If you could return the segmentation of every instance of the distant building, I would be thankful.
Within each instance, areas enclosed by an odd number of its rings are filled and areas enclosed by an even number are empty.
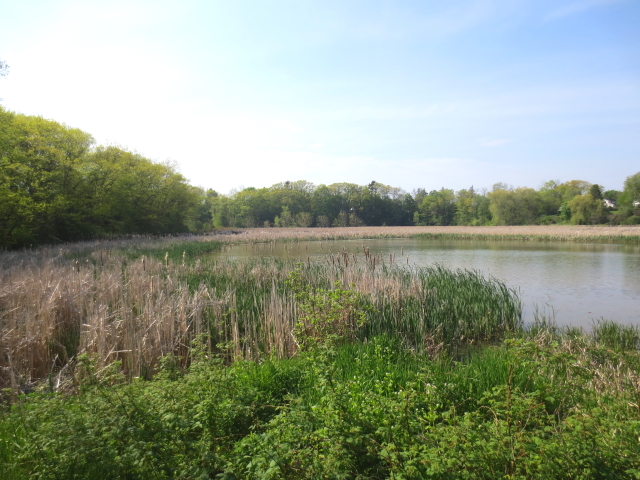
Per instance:
[[[604,199],[603,201],[604,207],[609,208],[615,208],[616,206],[616,202],[613,200],[608,199]]]
[[[634,207],[640,207],[640,201],[637,200],[632,203]]]

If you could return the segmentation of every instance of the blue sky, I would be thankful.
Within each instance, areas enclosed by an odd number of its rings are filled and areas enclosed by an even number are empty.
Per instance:
[[[0,8],[0,58],[10,63],[10,76],[0,80],[0,94],[7,109],[57,120],[92,133],[99,143],[120,145],[159,161],[172,160],[192,183],[225,193],[241,186],[265,187],[280,181],[303,179],[317,183],[349,182],[364,184],[373,180],[410,190],[417,188],[489,188],[497,182],[538,188],[546,180],[582,179],[620,190],[625,177],[640,171],[640,0],[615,0],[339,1],[164,1],[37,1],[5,0]]]

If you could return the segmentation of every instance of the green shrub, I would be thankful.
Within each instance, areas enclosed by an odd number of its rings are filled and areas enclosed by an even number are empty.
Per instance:
[[[353,290],[344,289],[340,288],[340,282],[335,283],[333,289],[324,289],[314,288],[303,280],[300,270],[294,270],[290,274],[287,284],[295,295],[298,307],[298,319],[293,333],[302,349],[308,350],[324,344],[329,346],[356,339],[356,330],[364,325],[366,320],[365,313],[360,306],[360,295]]]
[[[227,366],[200,342],[190,356],[193,364],[184,372],[168,357],[154,380],[123,384],[94,372],[88,359],[80,395],[34,394],[22,398],[0,421],[0,477],[15,479],[262,479],[424,479],[471,479],[520,478],[589,479],[640,478],[640,363],[637,350],[615,351],[586,337],[563,337],[537,332],[535,339],[512,339],[499,346],[471,349],[463,359],[453,359],[444,354],[431,358],[404,347],[400,337],[380,336],[367,341],[317,345],[324,354],[305,353],[297,358],[257,362],[239,361]]]

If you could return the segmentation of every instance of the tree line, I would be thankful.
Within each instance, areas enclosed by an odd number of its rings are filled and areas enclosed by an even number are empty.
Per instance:
[[[640,224],[640,172],[627,178],[623,191],[605,190],[599,185],[580,180],[546,182],[539,190],[523,187],[514,188],[503,183],[496,183],[490,191],[477,191],[472,187],[456,191],[444,188],[428,191],[419,188],[411,193],[373,181],[365,186],[347,183],[316,186],[304,180],[280,183],[267,188],[258,189],[251,187],[226,195],[221,195],[212,190],[207,191],[204,210],[210,217],[202,216],[201,227],[303,227],[411,225],[436,226],[522,225],[568,223],[577,224]]]
[[[207,231],[224,227],[321,227],[434,225],[514,225],[563,223],[586,224],[640,224],[640,172],[627,177],[623,191],[604,191],[602,186],[579,180],[546,182],[539,190],[496,183],[490,191],[471,188],[456,191],[444,188],[428,191],[419,188],[411,193],[374,181],[366,185],[347,183],[316,185],[304,180],[283,182],[264,188],[249,187],[226,195],[190,185],[172,164],[155,162],[140,155],[118,147],[97,145],[90,134],[40,117],[17,114],[0,107],[0,247],[9,248],[127,234],[163,234]]]
[[[112,146],[96,146],[92,136],[80,130],[38,117],[16,114],[0,107],[0,246],[8,248],[126,234],[187,232],[189,214],[201,203],[201,190],[191,186],[173,165],[154,162],[140,155]]]

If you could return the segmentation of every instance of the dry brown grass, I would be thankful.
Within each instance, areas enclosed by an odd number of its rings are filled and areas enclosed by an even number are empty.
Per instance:
[[[587,239],[595,237],[609,238],[624,237],[640,237],[640,226],[586,226],[550,225],[548,226],[487,226],[481,227],[459,226],[435,227],[416,226],[404,227],[346,227],[324,228],[259,228],[239,230],[237,235],[214,235],[210,237],[224,242],[235,241],[270,241],[286,239],[321,239],[344,238],[407,237],[418,235],[433,235],[456,236],[461,238],[474,236],[536,240],[536,238],[563,241],[569,241]]]
[[[153,368],[159,356],[170,352],[182,354],[193,336],[202,332],[202,315],[204,310],[214,308],[219,302],[205,286],[192,293],[176,277],[180,265],[168,269],[159,261],[140,260],[129,264],[120,256],[111,254],[105,266],[99,267],[91,263],[80,264],[52,259],[41,264],[13,268],[4,272],[0,295],[0,386],[15,389],[51,375],[60,379],[61,369],[68,367],[71,360],[81,353],[93,354],[100,368],[117,360],[122,362],[125,371],[134,376],[144,375]]]
[[[93,357],[98,368],[103,369],[117,361],[122,363],[123,371],[130,377],[151,376],[160,357],[167,354],[177,355],[186,364],[190,347],[195,337],[202,333],[208,333],[212,345],[228,359],[239,358],[256,359],[264,355],[287,357],[296,353],[298,346],[292,334],[297,318],[297,307],[292,293],[282,286],[294,264],[283,265],[276,260],[245,262],[234,262],[215,257],[188,262],[166,260],[161,252],[150,258],[143,256],[133,259],[114,247],[123,245],[112,241],[52,249],[2,254],[3,265],[0,275],[0,388],[10,388],[14,395],[47,377],[55,389],[69,375],[79,354],[87,354]],[[407,300],[420,298],[418,310],[429,295],[424,284],[418,279],[404,279],[384,272],[389,258],[362,252],[358,255],[339,253],[327,255],[325,266],[308,264],[304,273],[307,283],[328,287],[336,282],[353,286],[398,322],[398,331],[407,331],[406,325],[401,325]],[[416,318],[424,315],[421,309]]]

